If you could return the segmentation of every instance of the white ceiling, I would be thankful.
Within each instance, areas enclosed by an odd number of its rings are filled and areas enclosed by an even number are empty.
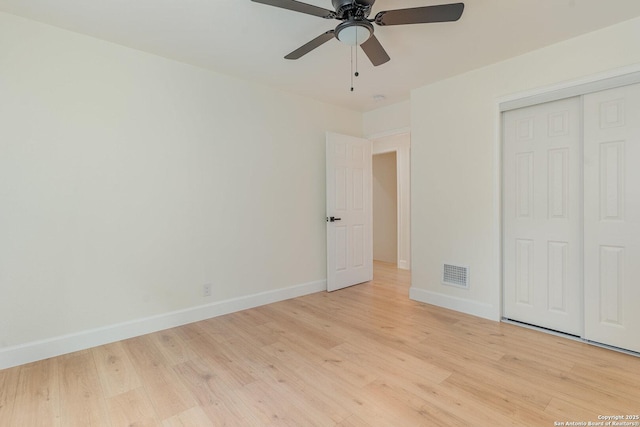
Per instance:
[[[486,65],[629,19],[640,16],[640,0],[466,0],[464,15],[458,22],[384,27],[376,27],[376,35],[391,57],[391,62],[374,68],[361,50],[358,54],[360,76],[355,81],[355,91],[350,93],[350,48],[333,39],[297,61],[284,60],[283,56],[336,25],[340,21],[328,20],[243,0],[0,0],[0,10],[159,55],[261,83],[360,111],[366,111],[409,98],[410,90],[443,78]],[[456,2],[455,0],[376,0],[371,16],[383,10]],[[332,9],[330,0],[306,0],[311,4]],[[384,95],[386,99],[380,103],[373,100],[373,95]]]

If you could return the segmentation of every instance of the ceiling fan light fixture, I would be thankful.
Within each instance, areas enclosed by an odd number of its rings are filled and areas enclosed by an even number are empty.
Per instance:
[[[373,27],[368,21],[345,21],[336,27],[336,38],[343,43],[352,46],[360,45],[369,39],[373,33]]]
[[[342,21],[334,30],[327,31],[285,56],[285,59],[295,60],[300,58],[334,38],[352,47],[351,54],[355,52],[353,46],[360,46],[374,67],[387,63],[391,59],[374,33],[373,23],[379,26],[391,26],[411,24],[422,24],[442,22],[451,22],[459,20],[464,10],[464,2],[381,11],[376,14],[374,19],[369,19],[370,14],[376,0],[331,0],[334,10],[327,9],[297,0],[251,0],[254,2],[289,10],[326,19],[334,19]],[[355,49],[356,55],[359,50]]]

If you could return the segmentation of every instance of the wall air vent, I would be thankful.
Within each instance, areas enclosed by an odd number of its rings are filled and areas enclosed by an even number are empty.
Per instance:
[[[469,268],[465,266],[461,266],[449,264],[443,264],[442,284],[465,288],[469,288]]]

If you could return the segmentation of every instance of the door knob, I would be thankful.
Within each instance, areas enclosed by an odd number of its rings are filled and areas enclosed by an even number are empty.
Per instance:
[[[331,216],[330,218],[329,216],[329,221],[332,222],[339,221],[342,219],[340,218],[336,218],[338,217]]]

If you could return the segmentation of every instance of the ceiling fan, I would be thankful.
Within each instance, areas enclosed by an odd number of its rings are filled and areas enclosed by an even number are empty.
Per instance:
[[[251,0],[255,2],[329,19],[336,19],[342,21],[337,27],[324,33],[285,56],[285,59],[295,60],[300,58],[330,40],[335,38],[348,45],[355,46],[359,45],[375,67],[390,61],[390,57],[375,36],[373,23],[382,26],[457,21],[462,15],[464,8],[464,3],[457,3],[392,10],[379,12],[374,19],[368,19],[375,0],[332,0],[334,11],[293,0]]]

